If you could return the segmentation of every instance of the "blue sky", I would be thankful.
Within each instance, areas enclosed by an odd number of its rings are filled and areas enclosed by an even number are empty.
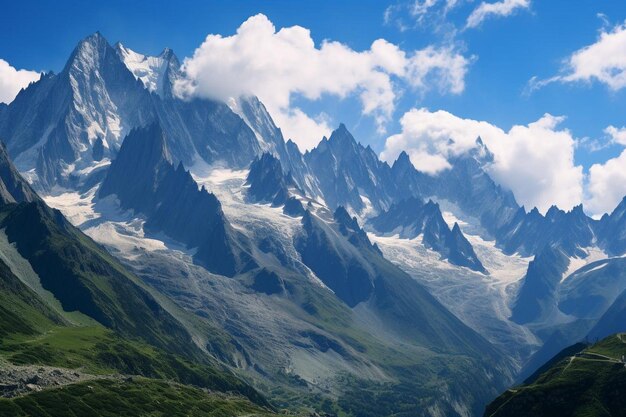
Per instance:
[[[601,31],[609,32],[626,21],[626,3],[620,0],[527,0],[527,6],[517,8],[505,16],[490,15],[475,28],[465,28],[469,15],[481,5],[481,1],[461,0],[442,18],[442,9],[446,0],[412,0],[408,1],[320,1],[222,2],[200,1],[173,2],[157,1],[113,1],[101,2],[69,1],[47,2],[21,1],[4,4],[0,22],[0,58],[19,69],[60,71],[77,41],[98,29],[112,44],[119,40],[139,53],[156,54],[165,46],[173,48],[179,58],[190,57],[209,34],[233,35],[239,26],[251,16],[261,13],[278,29],[298,25],[308,29],[318,49],[324,40],[338,41],[355,52],[367,51],[376,39],[384,39],[407,53],[430,47],[447,49],[467,59],[469,63],[463,76],[464,89],[459,93],[439,88],[414,88],[393,77],[395,95],[393,109],[381,127],[372,115],[364,114],[363,105],[356,90],[341,96],[323,92],[320,99],[311,100],[294,93],[289,104],[312,117],[324,112],[326,124],[333,127],[343,120],[359,140],[380,152],[385,150],[387,137],[403,131],[399,121],[410,109],[444,110],[459,118],[485,121],[507,132],[514,125],[525,126],[542,118],[545,113],[566,118],[555,129],[568,129],[576,141],[574,165],[582,167],[584,177],[593,163],[603,163],[620,155],[624,147],[613,142],[603,130],[611,125],[620,128],[626,125],[626,88],[612,88],[600,81],[552,82],[528,94],[531,77],[543,80],[563,73],[565,61],[577,51],[598,41]],[[561,205],[568,206],[570,200],[587,199],[590,191],[582,185],[583,197],[566,197]],[[415,14],[416,6],[426,6],[430,1],[434,4],[422,14]],[[516,0],[486,0],[486,3],[499,3]]]

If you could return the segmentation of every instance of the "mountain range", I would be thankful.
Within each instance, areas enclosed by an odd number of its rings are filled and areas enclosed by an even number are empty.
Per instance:
[[[270,414],[284,408],[293,413],[364,416],[481,416],[487,404],[513,383],[522,381],[565,348],[587,338],[598,339],[626,330],[626,197],[614,211],[598,220],[588,217],[581,205],[567,212],[553,206],[544,214],[518,205],[512,192],[497,184],[488,173],[494,157],[479,137],[473,149],[450,160],[450,168],[435,176],[423,173],[403,151],[391,165],[381,160],[371,147],[361,145],[343,124],[304,154],[293,141],[285,138],[260,100],[252,95],[225,101],[177,96],[177,80],[184,76],[174,52],[167,48],[157,56],[145,56],[96,33],[79,42],[60,74],[46,73],[0,110],[0,219],[2,225],[0,310],[6,319],[0,333],[10,337],[8,362],[14,365],[43,364],[63,369],[93,368],[92,374],[112,369],[121,375],[137,375],[147,396],[157,395],[162,379],[177,381],[181,396],[192,386],[236,393],[228,401],[234,408]],[[86,339],[94,346],[73,362],[59,359],[65,351],[32,353],[24,335],[45,334],[52,329]],[[111,338],[136,361],[105,355],[102,339]],[[112,395],[121,380],[98,379],[102,395]],[[29,407],[14,400],[0,403],[0,408]],[[21,397],[46,402],[40,392]],[[80,380],[69,384],[80,392]]]

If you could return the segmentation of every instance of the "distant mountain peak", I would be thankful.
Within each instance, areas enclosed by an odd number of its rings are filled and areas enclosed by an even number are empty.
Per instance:
[[[369,222],[378,232],[399,234],[400,238],[412,239],[421,235],[424,246],[441,254],[442,258],[447,258],[450,263],[461,266],[467,267],[478,272],[487,273],[474,251],[470,243],[463,234],[456,221],[451,231],[444,219],[438,203],[430,200],[424,204],[418,197],[410,197],[390,206],[389,210],[373,218]]]
[[[104,43],[108,43],[108,42],[105,37],[104,37],[100,31],[97,31],[85,37],[80,43],[90,43],[92,44],[106,42]]]
[[[357,144],[356,140],[343,123],[341,123],[337,129],[332,132],[330,137],[327,142],[332,145],[337,145],[343,149],[348,148],[356,148]]]
[[[252,162],[246,182],[250,187],[248,193],[252,200],[256,202],[269,202],[276,206],[285,204],[290,195],[290,188],[297,188],[290,174],[284,172],[280,161],[272,153],[266,152]]]
[[[429,199],[428,200],[425,205],[427,207],[431,207],[439,209],[439,203],[434,201],[435,200]]]
[[[494,162],[494,155],[488,148],[480,136],[476,139],[475,144],[476,146],[470,150],[469,155],[471,157],[478,161],[481,164],[488,164]]]
[[[159,55],[159,56],[164,58],[167,59],[175,58],[178,60],[173,50],[174,49],[168,48],[170,47],[165,47]]]
[[[571,211],[577,214],[583,213],[584,215],[584,207],[582,203],[579,204],[573,207]]]
[[[334,213],[334,218],[337,222],[339,224],[353,231],[359,231],[360,227],[356,218],[350,215],[347,210],[342,206],[338,206]]]
[[[125,208],[144,210],[152,203],[147,201],[149,193],[155,182],[154,178],[158,178],[172,166],[172,160],[167,145],[164,132],[158,123],[153,123],[145,127],[132,129],[124,141],[121,150],[117,157],[112,163],[107,176],[104,180],[98,192],[100,197],[105,197],[110,194],[117,194]],[[185,171],[180,162],[177,169]]]
[[[392,172],[397,180],[406,181],[414,174],[415,168],[412,163],[408,154],[404,151],[402,151],[397,158],[393,163],[391,167]]]
[[[548,220],[552,220],[556,218],[556,217],[560,215],[565,214],[565,212],[557,207],[556,205],[552,205],[547,211],[545,216]]]
[[[142,82],[146,89],[161,96],[170,94],[175,80],[181,75],[179,74],[180,62],[171,48],[165,48],[158,56],[151,56],[142,54],[125,47],[122,43],[118,42],[115,46],[116,52],[128,69],[136,78]]]
[[[102,65],[102,61],[106,58],[108,52],[112,49],[109,43],[98,31],[81,40],[75,48],[70,57],[65,67],[66,71],[72,68],[80,69],[81,71],[92,70],[97,68]]]
[[[394,162],[393,166],[395,166],[397,164],[411,164],[411,161],[409,156],[408,153],[403,150],[404,151],[401,151],[397,158]]]
[[[460,227],[456,221],[446,239],[447,253],[449,261],[454,264],[467,267],[473,270],[484,274],[488,273],[478,258],[472,246],[462,232]]]

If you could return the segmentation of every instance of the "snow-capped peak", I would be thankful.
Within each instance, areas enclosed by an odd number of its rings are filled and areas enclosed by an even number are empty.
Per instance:
[[[164,49],[162,53],[157,56],[149,56],[138,53],[126,47],[118,42],[116,49],[120,57],[126,66],[137,79],[141,80],[144,85],[150,92],[154,92],[162,96],[165,89],[165,83],[168,82],[168,70],[172,64],[178,68],[178,62],[172,51],[168,48]]]

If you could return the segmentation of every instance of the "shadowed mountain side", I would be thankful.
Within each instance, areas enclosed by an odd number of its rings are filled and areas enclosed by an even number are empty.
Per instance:
[[[613,335],[576,353],[579,348],[573,347],[570,352],[562,352],[550,361],[541,374],[526,384],[509,389],[487,406],[484,417],[501,417],[534,416],[541,417],[564,416],[626,416],[626,400],[623,394],[626,387],[626,368],[622,360],[626,352],[626,345],[623,341],[623,335]]]
[[[359,226],[355,218],[351,218],[343,207],[339,207],[334,214],[334,223],[328,223],[308,211],[303,218],[304,233],[299,237],[296,246],[306,264],[317,274],[320,279],[351,307],[355,307],[364,302],[374,308],[387,325],[403,337],[437,351],[475,354],[479,352],[496,358],[500,355],[487,341],[467,327],[447,310],[437,301],[417,282],[383,257],[377,246],[371,244],[366,234]]]
[[[255,263],[247,251],[245,238],[231,227],[224,215],[220,203],[215,196],[204,189],[200,189],[189,173],[185,171],[181,162],[176,169],[172,164],[164,133],[156,123],[144,129],[136,129],[131,132],[124,142],[118,156],[113,162],[98,192],[100,199],[115,194],[123,209],[132,209],[146,216],[145,231],[156,233],[162,232],[190,248],[198,248],[193,259],[214,273],[231,276],[254,267]]]

